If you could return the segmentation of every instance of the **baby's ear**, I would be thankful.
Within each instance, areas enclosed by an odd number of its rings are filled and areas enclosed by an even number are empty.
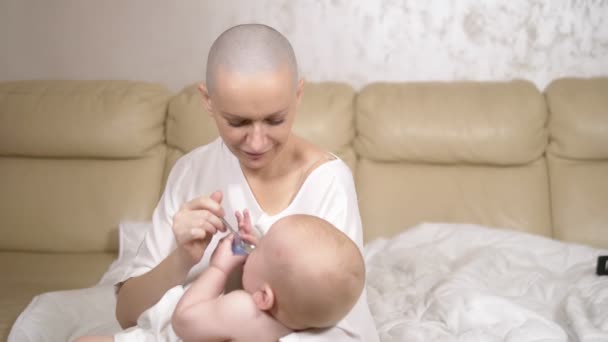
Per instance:
[[[253,293],[252,297],[256,306],[263,311],[267,311],[271,309],[274,304],[274,293],[268,284],[264,284],[263,288]]]

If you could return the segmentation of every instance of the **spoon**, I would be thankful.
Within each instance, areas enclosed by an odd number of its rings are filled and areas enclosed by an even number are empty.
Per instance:
[[[254,250],[256,246],[252,244],[248,243],[241,239],[240,233],[232,226],[222,217],[220,219],[225,226],[234,233],[235,237],[232,246],[232,250],[234,254],[241,255],[249,255]]]

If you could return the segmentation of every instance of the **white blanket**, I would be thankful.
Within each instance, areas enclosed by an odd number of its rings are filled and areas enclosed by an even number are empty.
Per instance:
[[[389,240],[375,240],[366,246],[365,255],[367,267],[369,303],[383,341],[511,341],[515,342],[536,341],[579,341],[592,342],[608,341],[608,276],[600,277],[595,274],[597,256],[608,252],[584,246],[559,242],[545,238],[512,231],[497,230],[471,225],[423,224]]]
[[[122,330],[115,318],[115,309],[116,301],[113,286],[128,269],[147,230],[151,227],[151,222],[125,222],[119,225],[119,251],[118,258],[113,262],[95,287],[77,290],[58,291],[45,293],[34,297],[27,307],[19,316],[12,328],[8,338],[8,342],[39,342],[72,341],[78,337],[86,334],[103,335],[112,335]]]
[[[511,341],[515,342],[536,341],[567,341],[608,342],[608,276],[598,278],[595,274],[597,256],[608,251],[574,244],[568,244],[519,232],[498,230],[471,225],[435,224],[422,224],[391,239],[378,239],[366,245],[365,251],[368,279],[368,300],[383,341]],[[35,297],[12,328],[8,342],[67,341],[86,333],[112,334],[120,330],[114,318],[115,300],[111,284],[130,262],[139,242],[144,228],[139,224],[121,226],[121,251],[119,259],[112,265],[96,288],[48,293]]]

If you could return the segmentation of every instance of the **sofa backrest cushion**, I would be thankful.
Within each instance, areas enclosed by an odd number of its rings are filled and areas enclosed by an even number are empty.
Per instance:
[[[21,81],[0,83],[0,215],[3,219],[0,249],[36,251],[111,251],[117,248],[117,228],[120,221],[149,219],[159,198],[166,155],[164,128],[167,104],[170,94],[163,86],[139,82],[117,81]]]
[[[505,82],[467,82],[379,83],[371,84],[362,89],[356,100],[356,122],[358,134],[355,140],[355,148],[360,157],[356,173],[356,180],[366,240],[379,236],[390,236],[420,222],[431,221],[470,223],[523,230],[545,235],[551,235],[548,181],[544,153],[547,142],[547,112],[543,96],[532,83],[525,81]]]
[[[546,97],[550,112],[550,141],[547,153],[551,191],[552,213],[556,238],[568,241],[583,243],[605,248],[608,246],[608,78],[579,79],[573,78],[563,78],[553,82],[546,88]]]

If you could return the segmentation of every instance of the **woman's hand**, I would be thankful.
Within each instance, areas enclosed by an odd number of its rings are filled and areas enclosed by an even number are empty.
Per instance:
[[[183,204],[179,211],[174,215],[172,229],[177,242],[179,254],[183,255],[187,263],[192,266],[200,261],[213,235],[218,231],[224,232],[226,229],[221,221],[218,217],[223,217],[224,212],[221,206],[222,196],[221,192],[217,191],[208,196],[201,196]]]

